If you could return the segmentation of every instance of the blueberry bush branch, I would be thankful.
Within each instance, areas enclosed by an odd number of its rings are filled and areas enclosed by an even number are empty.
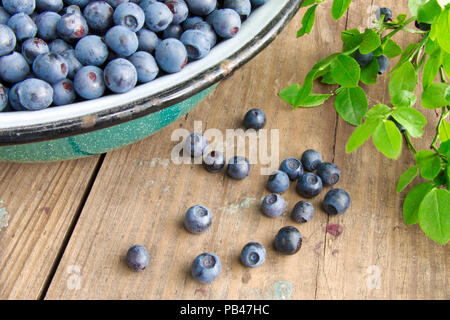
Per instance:
[[[336,111],[343,120],[356,127],[346,146],[346,152],[350,153],[358,148],[371,138],[376,148],[388,158],[396,159],[401,155],[403,138],[414,155],[416,164],[401,174],[397,184],[397,193],[403,192],[415,179],[420,177],[424,180],[409,191],[403,204],[403,213],[405,222],[410,225],[419,223],[425,234],[438,243],[446,244],[450,239],[450,86],[448,79],[450,72],[450,0],[409,0],[410,15],[400,14],[394,17],[389,8],[378,8],[374,25],[361,32],[357,29],[344,30],[341,34],[343,45],[342,52],[335,53],[317,62],[306,76],[302,85],[296,84],[284,88],[278,95],[295,109],[317,107],[333,97]],[[398,61],[388,74],[390,102],[378,104],[369,108],[369,103],[361,84],[369,85],[376,84],[379,76],[388,69],[389,59],[399,57]],[[432,109],[441,112],[435,135],[428,150],[416,150],[411,139],[422,137],[427,120],[422,113],[423,109]],[[324,0],[305,0],[301,6],[307,7],[297,38],[310,33],[314,26],[316,9]],[[393,40],[393,36],[400,32],[407,32],[421,35],[420,40],[409,44],[403,49]],[[333,0],[331,12],[333,18],[337,20],[343,16],[351,4],[351,0]],[[314,81],[337,87],[328,94],[313,93]],[[420,72],[422,76],[422,88],[420,105],[416,96]]]

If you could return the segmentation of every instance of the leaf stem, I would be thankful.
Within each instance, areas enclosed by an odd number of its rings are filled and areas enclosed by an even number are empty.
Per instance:
[[[418,152],[416,150],[412,143],[411,139],[408,133],[406,131],[402,133],[404,134],[403,135],[405,139],[410,150],[415,154]]]

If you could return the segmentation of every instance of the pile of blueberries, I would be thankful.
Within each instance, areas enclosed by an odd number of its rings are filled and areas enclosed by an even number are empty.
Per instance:
[[[335,164],[323,162],[320,153],[314,150],[308,150],[303,153],[301,159],[289,158],[282,161],[280,168],[270,175],[266,186],[269,191],[273,192],[265,197],[262,203],[261,210],[267,216],[272,218],[281,216],[287,210],[287,205],[281,194],[288,190],[291,182],[295,181],[297,194],[305,198],[313,198],[321,193],[323,186],[335,186],[340,179],[341,172]],[[215,173],[222,171],[226,165],[224,155],[219,151],[215,150],[207,152],[209,144],[205,136],[199,133],[193,133],[186,139],[183,151],[192,157],[203,157],[203,166],[208,172]],[[192,264],[191,269],[192,276],[197,280],[203,283],[213,282],[220,275],[222,267],[219,257],[211,253],[203,253],[196,257]],[[199,234],[204,232],[211,226],[213,217],[211,211],[203,205],[195,205],[188,209],[185,215],[184,226],[187,231],[194,234]],[[292,226],[287,226],[280,229],[274,240],[274,247],[280,254],[292,255],[298,252],[302,245],[303,238],[298,229]],[[330,215],[337,215],[345,213],[350,206],[350,196],[344,189],[333,188],[327,192],[323,201],[323,209]],[[263,264],[266,256],[266,250],[263,245],[257,242],[248,242],[242,250],[240,257],[242,264],[248,267],[254,268]],[[226,170],[226,174],[233,179],[240,180],[245,178],[249,175],[251,166],[247,158],[240,156],[235,156],[229,160]],[[136,271],[141,271],[148,265],[149,257],[145,247],[136,244],[128,250],[127,257],[127,262],[130,268]],[[305,223],[311,220],[314,214],[314,207],[310,202],[302,200],[296,204],[291,212],[291,218],[298,223]],[[247,129],[259,130],[266,125],[266,116],[261,109],[252,109],[245,114],[244,125]]]
[[[68,0],[3,0],[0,10],[0,111],[42,110],[52,105],[66,105],[78,100],[99,98],[108,92],[123,93],[135,87],[137,83],[145,83],[153,80],[159,75],[180,72],[188,62],[204,58],[219,41],[234,37],[240,30],[242,21],[250,15],[253,9],[266,3],[267,0],[111,0],[102,1]]]

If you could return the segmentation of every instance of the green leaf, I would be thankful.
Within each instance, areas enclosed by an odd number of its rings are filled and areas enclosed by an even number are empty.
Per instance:
[[[411,107],[415,105],[417,101],[417,98],[415,94],[409,91],[405,90],[401,90],[393,97],[391,101],[394,106],[397,107]]]
[[[316,4],[323,2],[323,0],[304,0],[301,5],[301,7],[307,7],[313,4],[314,4],[318,3]]]
[[[360,79],[364,84],[368,84],[368,85],[372,84],[376,84],[378,76],[379,66],[378,59],[372,59],[372,60],[368,65],[361,67],[361,74]]]
[[[391,97],[393,101],[399,101],[403,100],[405,94],[401,91],[408,91],[413,92],[416,86],[417,82],[417,75],[415,70],[413,66],[410,62],[406,62],[393,73],[391,78],[389,82],[389,92]]]
[[[438,129],[439,135],[439,139],[441,142],[441,143],[446,141],[449,140],[450,140],[450,123],[444,120],[440,125]]]
[[[331,66],[331,73],[334,79],[337,83],[343,87],[357,87],[360,77],[360,67],[356,60],[344,54],[340,54],[332,61]]]
[[[424,108],[433,109],[442,107],[446,106],[450,104],[450,84],[442,83],[434,83],[429,86],[425,88],[422,94],[422,104]]]
[[[401,56],[396,66],[391,70],[391,74],[406,63],[407,62],[411,60],[414,53],[419,46],[419,43],[415,42],[410,44],[403,50],[403,51]]]
[[[336,82],[333,78],[331,72],[329,72],[325,73],[322,77],[322,78],[321,82],[325,84],[333,85],[337,83]]]
[[[439,72],[439,69],[442,63],[442,52],[439,48],[438,50],[435,50],[433,54],[432,54],[424,65],[423,76],[422,83],[423,81],[423,87],[425,88],[431,85],[434,81],[436,77]]]
[[[432,180],[440,173],[441,169],[441,160],[438,154],[433,151],[429,150],[420,150],[415,155],[416,162],[420,169],[420,175],[425,179]]]
[[[426,43],[425,50],[426,53],[431,56],[437,50],[442,50],[437,42],[438,41],[433,41],[432,39],[428,38]]]
[[[383,120],[387,119],[392,112],[392,109],[387,106],[383,104],[378,104],[373,107],[367,112],[366,117],[368,119],[379,119]]]
[[[351,29],[347,30],[343,30],[341,34],[341,38],[344,44],[344,51],[355,50],[359,47],[363,39],[363,37],[359,30],[355,29]]]
[[[359,48],[360,53],[363,54],[367,54],[374,51],[374,50],[378,48],[381,44],[380,36],[374,31],[371,29],[366,29],[363,35],[363,38]]]
[[[412,225],[418,223],[419,221],[418,213],[420,205],[425,196],[434,188],[434,184],[430,182],[425,182],[427,183],[422,183],[414,187],[407,195],[403,204],[403,212],[404,220],[408,225]]]
[[[402,147],[402,135],[393,121],[387,120],[377,127],[373,135],[373,141],[378,150],[382,153],[387,157],[392,159],[396,159],[400,155]]]
[[[311,94],[298,102],[295,106],[296,107],[300,107],[307,108],[319,106],[321,105],[327,100],[331,97],[331,94]]]
[[[419,7],[420,7],[428,0],[409,0],[409,9],[412,16],[417,16]]]
[[[295,101],[296,98],[300,90],[300,88],[299,84],[296,84],[289,86],[280,91],[279,96],[286,102],[291,105],[294,105]]]
[[[442,65],[444,69],[444,70],[448,77],[450,77],[450,53],[444,53],[443,62],[442,60]]]
[[[393,40],[389,38],[388,38],[384,44],[383,47],[383,53],[386,57],[391,58],[397,57],[397,56],[401,55],[402,51],[402,48]]]
[[[450,53],[450,8],[445,9],[447,10],[442,11],[437,21],[437,32],[436,36],[439,43],[443,50],[444,50],[449,53]]]
[[[448,164],[445,171],[445,178],[447,190],[450,190],[450,164]]]
[[[418,214],[420,225],[425,234],[435,241],[443,245],[447,243],[450,239],[450,193],[448,190],[438,189],[433,189],[425,196],[420,205]]]
[[[415,138],[421,137],[423,134],[423,128],[427,123],[426,119],[418,110],[408,107],[402,107],[395,109],[392,115],[395,120],[405,127],[410,135]]]
[[[449,160],[450,158],[450,140],[448,140],[446,141],[441,143],[439,150],[438,150],[440,154],[446,156]]]
[[[351,136],[348,141],[346,147],[346,153],[350,153],[357,149],[366,141],[370,138],[376,129],[382,122],[382,120],[377,118],[372,118],[366,120],[362,125],[356,128]]]
[[[417,166],[413,166],[405,171],[401,176],[399,179],[397,187],[397,193],[399,193],[403,191],[418,175],[419,171]]]
[[[344,14],[347,10],[350,4],[351,4],[351,0],[334,0],[332,6],[332,17],[336,20],[340,19]]]
[[[297,37],[301,37],[305,34],[310,34],[315,22],[316,13],[317,5],[318,7],[317,3],[316,5],[310,7],[306,12],[302,19],[302,25],[301,29],[297,31]]]
[[[363,117],[366,113],[368,109],[368,101],[365,93],[363,89],[359,87],[353,88],[345,88],[336,96],[335,103],[335,107],[339,115],[347,122],[351,124],[356,126],[361,124]]]
[[[441,8],[436,0],[430,0],[418,8],[418,14],[417,12],[418,21],[421,22],[425,23],[432,24],[435,17],[439,16],[442,10],[442,8]]]

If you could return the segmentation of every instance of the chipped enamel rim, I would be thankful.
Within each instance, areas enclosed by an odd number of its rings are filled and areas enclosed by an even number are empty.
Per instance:
[[[300,7],[302,0],[269,0],[265,5],[255,10],[249,18],[244,22],[240,31],[237,36],[221,43],[212,49],[209,55],[199,61],[191,62],[180,72],[158,78],[149,83],[139,85],[129,92],[122,94],[112,94],[97,99],[36,111],[12,112],[0,113],[0,145],[12,145],[57,139],[89,132],[109,127],[153,113],[180,102],[209,87],[227,76],[247,62],[266,47],[278,35],[289,20],[293,17]]]

